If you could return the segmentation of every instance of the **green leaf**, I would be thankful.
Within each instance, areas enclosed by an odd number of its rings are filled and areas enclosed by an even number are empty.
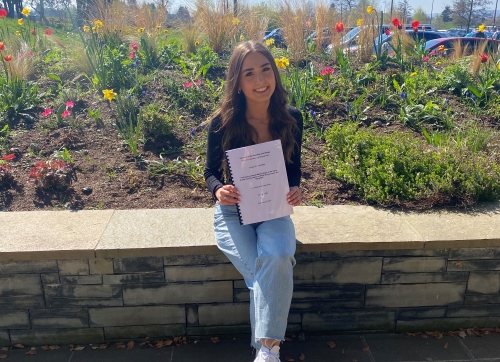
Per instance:
[[[62,81],[60,77],[53,73],[49,73],[47,76],[52,79],[56,81],[61,84],[62,84]]]

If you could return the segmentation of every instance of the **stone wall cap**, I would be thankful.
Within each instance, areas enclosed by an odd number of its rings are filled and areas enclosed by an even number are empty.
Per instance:
[[[213,233],[213,208],[194,208],[190,209],[160,209],[81,211],[49,211],[0,213],[0,261],[142,256],[157,256],[218,253]],[[485,203],[466,210],[441,209],[424,212],[411,212],[397,211],[368,206],[335,205],[320,208],[309,206],[296,207],[292,216],[296,229],[298,251],[421,249],[436,249],[482,247],[500,247],[500,203]]]

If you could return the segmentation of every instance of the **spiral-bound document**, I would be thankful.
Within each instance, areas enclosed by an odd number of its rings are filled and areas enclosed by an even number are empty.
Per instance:
[[[287,202],[286,197],[289,191],[289,187],[282,147],[280,139],[272,141],[226,151],[226,155],[233,184],[239,191],[241,199],[237,206],[241,224],[245,225],[277,218],[293,214],[293,207]]]

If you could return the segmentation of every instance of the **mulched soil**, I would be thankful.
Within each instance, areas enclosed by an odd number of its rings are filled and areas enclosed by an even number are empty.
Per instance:
[[[12,163],[14,180],[12,186],[0,188],[0,211],[50,210],[184,208],[210,207],[214,201],[204,184],[185,173],[164,173],[154,177],[149,170],[150,163],[181,159],[195,160],[198,155],[194,147],[188,147],[194,143],[202,146],[207,133],[199,128],[200,118],[186,113],[181,127],[175,127],[171,137],[155,140],[148,140],[143,147],[139,161],[135,160],[112,124],[116,116],[116,106],[98,97],[97,92],[90,92],[73,109],[75,116],[73,121],[54,129],[47,126],[48,121],[39,116],[45,106],[55,108],[61,103],[54,100],[32,111],[31,115],[37,120],[33,123],[26,123],[21,120],[14,126],[9,147],[0,156],[13,152],[18,156]],[[302,161],[303,178],[301,186],[303,194],[303,205],[313,205],[364,204],[352,187],[336,180],[327,179],[319,158],[323,148],[322,140],[312,137],[304,143]],[[35,162],[49,159],[55,150],[61,150],[64,146],[69,150],[74,161],[71,185],[63,190],[47,190],[27,182],[29,171]],[[325,127],[346,117],[345,104],[335,101],[319,105],[311,105],[319,116],[318,127]],[[374,107],[368,111],[367,118],[359,127],[372,125],[377,121],[381,132],[407,129],[398,122],[387,122],[384,117],[385,110]],[[437,197],[417,203],[409,203],[398,206],[409,209],[425,209],[435,205],[464,206],[454,200]],[[157,100],[166,99],[166,94],[158,82],[149,82],[147,91],[155,91]],[[101,110],[100,120],[96,123],[87,113],[88,107]],[[40,81],[39,75],[33,75],[40,83],[40,92],[54,85],[51,80]],[[76,74],[69,72],[62,79],[72,79]],[[189,133],[192,128],[198,131],[194,137]],[[83,82],[84,86],[90,89],[90,84]]]

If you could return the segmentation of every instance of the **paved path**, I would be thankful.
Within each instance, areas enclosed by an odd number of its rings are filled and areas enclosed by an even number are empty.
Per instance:
[[[363,335],[307,336],[304,342],[294,340],[284,342],[281,349],[281,361],[286,362],[288,356],[299,362],[302,353],[306,362],[418,362],[422,361],[447,362],[473,361],[482,362],[500,362],[500,335],[493,334],[480,337],[470,336],[463,339],[446,336],[439,340],[432,338],[426,339],[398,334],[367,334]],[[176,347],[171,346],[160,349],[141,349],[138,343],[132,350],[118,349],[114,344],[103,350],[94,350],[88,344],[83,351],[70,351],[67,345],[58,350],[46,351],[37,346],[37,355],[25,355],[29,349],[19,350],[0,351],[0,355],[8,354],[3,361],[30,362],[154,362],[213,362],[252,362],[254,357],[247,337],[236,339],[222,339],[220,343],[214,344],[208,340],[196,341],[189,341],[189,344]],[[333,350],[326,344],[333,341],[336,345]]]

